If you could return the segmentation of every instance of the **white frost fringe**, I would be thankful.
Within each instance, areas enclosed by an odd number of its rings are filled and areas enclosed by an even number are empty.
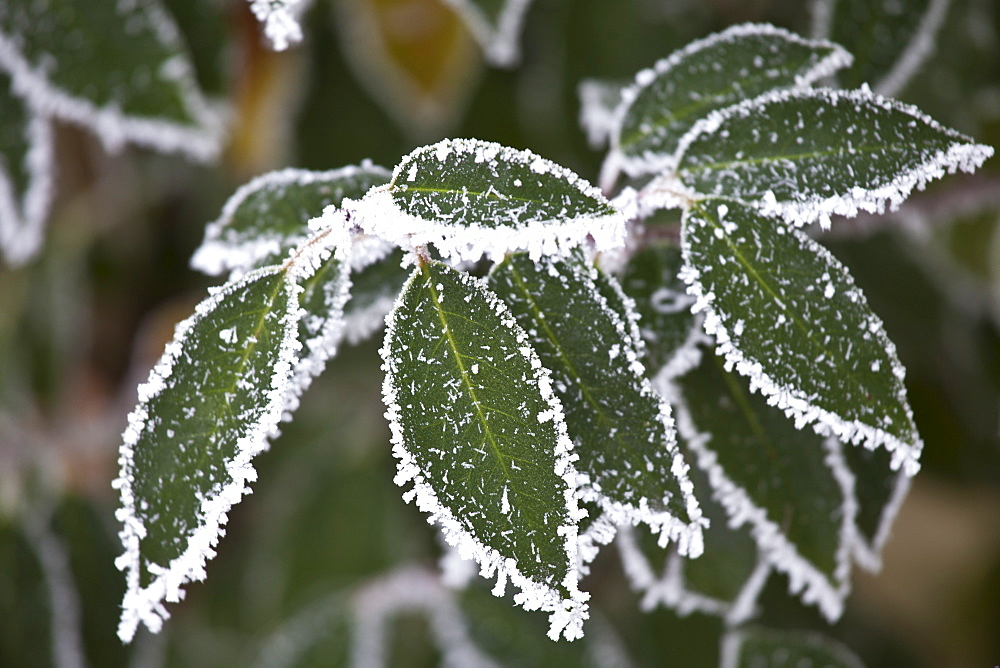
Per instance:
[[[233,231],[230,226],[234,218],[249,197],[261,190],[289,185],[303,186],[353,178],[358,174],[383,172],[387,182],[391,175],[388,170],[377,166],[366,160],[358,166],[351,166],[325,171],[318,171],[290,168],[269,172],[258,176],[239,187],[226,202],[219,217],[207,225],[203,242],[195,251],[190,261],[191,267],[208,275],[219,276],[226,272],[230,272],[229,280],[234,280],[250,270],[263,259],[278,252],[283,245],[303,243],[312,237],[309,230],[317,231],[333,224],[332,215],[326,216],[323,225],[312,225],[310,221],[302,220],[301,234],[287,238],[280,234],[264,230]],[[351,257],[365,257],[374,243],[363,243]]]
[[[731,601],[710,597],[689,587],[685,579],[684,570],[685,562],[676,551],[666,552],[663,574],[659,576],[637,543],[633,529],[625,526],[620,533],[616,542],[624,571],[633,589],[642,594],[640,605],[641,610],[648,612],[661,605],[674,610],[682,617],[695,612],[721,617],[728,626],[738,625],[754,616],[757,611],[757,600],[772,570],[771,564],[763,557],[759,558],[757,564],[735,598]]]
[[[567,434],[560,401],[551,390],[551,381],[548,373],[527,341],[527,336],[516,322],[504,303],[487,290],[478,279],[462,273],[461,277],[470,287],[477,290],[522,342],[520,350],[537,374],[535,380],[551,410],[551,417],[559,433],[556,457],[555,473],[566,482],[564,496],[570,523],[559,528],[567,558],[567,572],[562,585],[569,595],[565,598],[552,586],[532,579],[522,574],[515,559],[503,556],[495,549],[484,544],[474,535],[465,529],[451,510],[440,501],[432,485],[424,476],[413,454],[407,450],[395,384],[396,370],[390,347],[395,336],[396,318],[401,302],[397,301],[396,307],[387,319],[385,339],[381,352],[385,374],[383,393],[387,419],[391,430],[392,451],[398,462],[394,482],[401,487],[411,482],[413,487],[404,493],[403,500],[414,503],[420,510],[429,514],[428,522],[439,525],[448,544],[456,548],[462,559],[473,559],[480,564],[480,575],[486,578],[498,577],[492,594],[503,597],[508,579],[521,591],[514,596],[514,602],[528,610],[540,610],[550,613],[549,637],[554,640],[563,635],[568,641],[583,637],[583,623],[589,616],[587,603],[590,594],[579,589],[579,544],[577,524],[586,514],[578,507],[577,492],[579,477],[573,464],[578,457],[573,451],[573,445]],[[420,280],[416,272],[410,280]]]

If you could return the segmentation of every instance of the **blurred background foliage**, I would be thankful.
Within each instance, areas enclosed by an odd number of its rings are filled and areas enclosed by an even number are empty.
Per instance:
[[[440,550],[434,533],[415,508],[400,500],[381,404],[376,342],[345,348],[306,396],[295,420],[257,463],[260,475],[253,494],[235,509],[206,583],[193,585],[160,636],[144,634],[124,648],[115,633],[124,579],[112,563],[120,551],[114,514],[117,446],[135,391],[180,321],[212,282],[188,268],[187,261],[227,197],[250,176],[287,165],[325,170],[370,159],[389,168],[413,148],[445,136],[472,136],[530,149],[595,181],[603,154],[588,147],[578,123],[577,84],[588,76],[623,81],[691,40],[742,21],[766,21],[809,35],[809,5],[772,0],[534,0],[526,15],[520,64],[506,70],[488,66],[463,24],[442,0],[316,0],[304,16],[305,42],[284,53],[270,51],[245,3],[238,0],[168,0],[192,54],[202,88],[232,106],[231,138],[221,163],[208,167],[134,148],[109,155],[95,138],[74,126],[57,124],[57,192],[43,253],[23,268],[0,267],[0,666],[46,666],[83,656],[89,665],[335,665],[351,658],[346,604],[363,598],[375,579],[402,567],[435,568]],[[1000,229],[1000,163],[994,158],[977,176],[953,176],[916,195],[896,214],[844,222],[822,239],[849,267],[898,346],[917,423],[926,441],[924,464],[893,530],[880,576],[857,575],[846,615],[833,627],[786,593],[787,582],[776,575],[764,590],[762,623],[775,628],[818,629],[850,646],[869,666],[991,666],[1000,660]],[[490,596],[481,581],[459,599],[479,646],[515,665],[717,665],[723,624],[711,616],[639,611],[613,550],[603,550],[586,585],[599,605],[589,632],[603,641],[555,645],[544,638],[544,617],[521,612]],[[994,0],[953,0],[938,37],[936,50],[899,97],[985,144],[1000,146],[1000,9]],[[443,658],[427,616],[406,613],[393,620],[384,656],[389,665],[434,665]]]

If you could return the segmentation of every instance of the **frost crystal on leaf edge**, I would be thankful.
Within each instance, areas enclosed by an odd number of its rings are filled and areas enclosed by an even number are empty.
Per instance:
[[[697,459],[697,464],[707,475],[713,490],[713,498],[726,509],[730,526],[737,528],[748,522],[761,555],[778,571],[788,575],[790,592],[801,596],[804,603],[817,605],[826,618],[831,622],[840,617],[850,586],[851,557],[857,504],[850,478],[842,474],[847,469],[839,452],[840,444],[834,437],[828,437],[824,443],[826,462],[834,472],[834,477],[843,494],[842,516],[836,558],[835,583],[831,583],[825,575],[799,554],[795,546],[783,533],[780,525],[768,518],[766,510],[753,502],[745,489],[735,483],[718,462],[718,455],[708,447],[712,438],[711,432],[700,430],[695,424],[678,386],[668,382],[659,389],[676,407],[678,431]],[[749,610],[738,610],[728,612],[743,617]]]

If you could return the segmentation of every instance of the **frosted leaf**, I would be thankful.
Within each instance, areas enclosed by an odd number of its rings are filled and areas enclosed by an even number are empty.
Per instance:
[[[4,113],[0,126],[0,254],[11,265],[15,266],[29,261],[41,248],[45,221],[48,214],[52,196],[53,160],[53,132],[50,120],[34,112],[29,105],[15,95],[10,88],[11,80],[0,71],[0,109]]]
[[[578,589],[577,524],[583,517],[577,505],[576,455],[566,431],[561,404],[552,389],[552,382],[529,342],[502,302],[475,278],[436,262],[422,264],[412,274],[388,320],[382,353],[386,375],[383,390],[397,464],[396,484],[413,486],[403,496],[429,515],[429,521],[441,526],[446,539],[465,558],[475,558],[484,577],[498,577],[494,593],[501,596],[508,580],[519,590],[514,601],[526,609],[551,612],[549,637],[581,638],[589,596]]]
[[[525,14],[532,0],[444,0],[456,10],[466,23],[476,40],[482,48],[487,61],[496,66],[511,67],[517,64],[520,57],[519,41]]]
[[[585,79],[576,87],[580,105],[579,120],[580,125],[587,135],[588,143],[592,149],[597,149],[609,143],[616,126],[616,118],[614,112],[620,103],[624,86],[622,82],[593,79]]]
[[[616,541],[623,568],[632,588],[641,594],[640,607],[644,612],[666,606],[682,616],[695,612],[723,617],[728,625],[741,623],[757,612],[757,599],[772,569],[767,560],[759,557],[756,544],[747,527],[731,528],[724,508],[710,496],[711,488],[704,473],[694,466],[690,473],[701,505],[710,523],[705,532],[705,552],[700,558],[691,560],[681,558],[675,549],[662,549],[648,531],[623,527]],[[685,454],[691,459],[691,453],[685,450]]]
[[[481,140],[453,139],[417,149],[399,163],[388,186],[374,189],[361,201],[344,203],[354,222],[367,232],[407,249],[432,243],[445,259],[477,261],[483,256],[498,259],[510,251],[527,250],[534,256],[563,254],[592,238],[599,250],[614,248],[624,243],[625,219],[598,190],[572,172],[528,151],[517,150]]]
[[[218,275],[233,271],[233,278],[252,269],[282,261],[291,250],[314,235],[307,224],[310,220],[321,215],[327,207],[338,207],[345,197],[362,197],[371,187],[386,183],[390,177],[389,171],[365,161],[362,165],[321,172],[297,169],[287,169],[266,173],[241,186],[227,201],[219,218],[207,226],[204,240],[191,259],[191,266],[209,275]]]
[[[832,215],[856,216],[861,211],[880,212],[895,208],[915,189],[923,189],[928,182],[959,170],[971,173],[993,154],[993,150],[941,125],[911,106],[877,96],[866,89],[851,91],[810,89],[773,92],[714,113],[693,126],[681,141],[677,153],[677,173],[685,186],[702,195],[735,198],[754,205],[765,213],[779,215],[792,225],[800,226],[817,221],[828,227]]]
[[[169,152],[180,152],[199,160],[213,160],[221,148],[222,120],[212,111],[199,90],[176,25],[157,0],[94,3],[81,0],[53,0],[49,2],[17,2],[0,4],[0,67],[12,75],[15,92],[27,100],[38,113],[87,126],[96,133],[110,150],[118,150],[127,142]]]
[[[881,568],[883,549],[889,538],[892,526],[902,504],[909,492],[912,478],[899,471],[892,471],[890,467],[890,456],[884,451],[845,447],[842,454],[858,506],[854,532],[854,557],[858,564],[870,571],[878,572]]]
[[[291,384],[285,398],[285,419],[298,408],[299,398],[325,368],[327,363],[336,353],[345,335],[344,309],[351,292],[350,270],[352,245],[349,232],[342,227],[323,230],[293,252],[288,263],[294,266],[292,275],[300,289],[299,303],[302,310],[299,315],[298,336],[302,349],[293,371]]]
[[[646,349],[645,361],[653,377],[665,375],[664,380],[683,374],[699,362],[701,354],[698,344],[706,340],[701,330],[701,320],[690,311],[696,300],[686,293],[686,287],[678,275],[682,265],[681,251],[676,245],[665,243],[650,243],[630,258],[623,271],[621,287],[634,302],[639,318],[638,327]]]
[[[794,423],[760,397],[751,393],[742,379],[723,369],[723,360],[707,354],[696,369],[661,389],[676,408],[678,433],[694,455],[697,466],[706,473],[715,500],[724,507],[730,528],[748,524],[762,558],[788,577],[790,593],[799,594],[806,603],[817,605],[831,622],[840,616],[849,587],[853,529],[857,508],[849,481],[836,470],[844,471],[838,441],[796,429]]]
[[[685,213],[682,242],[685,264],[682,277],[698,300],[694,308],[705,313],[705,331],[716,339],[718,353],[725,357],[727,365],[750,379],[750,387],[794,419],[798,428],[811,424],[816,431],[873,449],[880,446],[892,453],[893,470],[903,465],[909,475],[917,473],[922,446],[902,384],[905,372],[882,324],[845,268],[828,251],[799,230],[762,215],[749,206],[730,201],[710,199],[696,203]]]
[[[674,154],[682,136],[698,121],[714,111],[771,90],[806,86],[849,64],[852,57],[839,46],[827,41],[807,40],[783,29],[765,24],[742,24],[694,42],[636,75],[635,82],[622,92],[620,105],[615,112],[614,132],[608,162],[616,164],[633,176],[673,169],[675,162]]]
[[[864,668],[864,663],[845,645],[821,633],[806,631],[777,630],[753,626],[729,630],[723,637],[721,647],[720,668],[741,668],[745,666],[822,666],[826,668]]]
[[[688,467],[678,449],[669,406],[652,390],[639,357],[639,345],[629,322],[612,309],[598,287],[597,271],[580,261],[531,260],[526,254],[510,255],[490,272],[489,285],[507,304],[518,323],[525,330],[543,365],[551,372],[554,391],[562,403],[569,434],[579,455],[578,470],[588,478],[581,497],[598,505],[612,525],[646,523],[659,535],[662,544],[677,541],[682,554],[696,556],[702,553],[702,516],[687,474]]]
[[[276,51],[282,51],[302,40],[302,31],[298,20],[304,10],[310,5],[312,0],[248,0],[252,12],[259,22],[263,24],[264,33]]]
[[[892,2],[870,2],[866,0],[816,0],[813,4],[813,34],[818,37],[833,40],[859,56],[853,65],[838,74],[837,79],[843,87],[853,88],[869,82],[877,93],[891,97],[902,91],[935,49],[935,40],[949,8],[950,0],[899,0]]]
[[[120,491],[121,506],[115,515],[123,525],[119,535],[126,550],[115,563],[126,572],[127,585],[119,631],[122,641],[130,641],[140,623],[157,632],[168,615],[164,603],[182,600],[186,582],[204,579],[206,561],[213,557],[231,507],[250,491],[248,484],[257,478],[250,460],[263,449],[280,419],[299,345],[296,335],[299,317],[297,275],[311,265],[259,269],[215,292],[198,306],[193,316],[178,325],[174,338],[144,384],[139,387],[139,403],[129,416],[119,456],[120,475],[113,485]]]

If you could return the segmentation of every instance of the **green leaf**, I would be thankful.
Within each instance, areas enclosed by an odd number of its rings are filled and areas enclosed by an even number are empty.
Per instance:
[[[645,531],[628,529],[623,531],[617,543],[624,570],[633,588],[642,593],[640,608],[647,612],[662,605],[675,610],[683,616],[696,612],[724,617],[729,624],[742,622],[755,612],[757,598],[772,569],[765,559],[759,559],[757,545],[747,527],[731,528],[725,509],[711,497],[711,487],[704,472],[693,466],[690,475],[704,513],[710,524],[705,531],[705,553],[696,559],[682,559],[675,549],[665,550],[657,544],[654,537]],[[682,451],[689,459],[694,457],[682,442]]]
[[[621,104],[616,111],[616,122],[609,161],[618,163],[632,176],[659,172],[673,167],[675,151],[681,138],[696,122],[715,110],[724,108],[771,90],[806,86],[850,64],[852,56],[839,46],[827,41],[806,40],[788,31],[765,24],[742,24],[694,42],[638,74],[633,85],[623,91]]]
[[[857,515],[855,520],[854,555],[859,564],[874,573],[881,569],[881,553],[888,539],[897,514],[909,491],[911,478],[904,473],[892,471],[890,465],[890,456],[883,450],[871,450],[847,447],[842,449],[845,465],[853,477],[854,494],[857,504]]]
[[[482,48],[487,61],[496,66],[515,66],[520,57],[520,47],[518,43],[525,14],[532,0],[444,0],[453,6],[466,23],[472,34]]]
[[[904,464],[909,475],[917,472],[922,445],[905,394],[903,369],[878,317],[873,313],[845,267],[824,248],[800,231],[738,202],[709,199],[695,203],[685,214],[682,241],[685,264],[682,277],[698,300],[694,308],[706,313],[705,330],[717,340],[717,349],[728,365],[750,379],[750,387],[795,419],[797,428],[811,423],[816,431],[872,448],[883,446],[892,453],[893,470]]]
[[[43,116],[32,111],[31,107],[14,92],[11,79],[0,70],[0,106],[3,116],[0,126],[0,255],[13,266],[29,261],[42,246],[43,229],[51,201],[54,141],[51,122]]]
[[[855,216],[859,211],[878,212],[897,207],[913,190],[956,170],[972,172],[993,154],[993,150],[937,123],[914,107],[877,96],[866,89],[848,91],[816,90],[778,91],[720,111],[693,126],[678,147],[678,176],[695,200],[700,195],[736,198],[759,207],[765,213],[779,215],[794,226],[819,221],[827,227],[831,215]]]
[[[521,151],[478,140],[454,139],[417,149],[398,163],[389,186],[371,191],[362,201],[344,205],[367,233],[377,236],[406,249],[433,243],[444,258],[477,261],[484,255],[496,259],[514,250],[528,250],[535,256],[565,252],[592,237],[600,250],[614,248],[623,244],[625,219],[598,190],[570,171],[527,151]]]
[[[738,527],[748,522],[761,555],[778,570],[789,575],[789,587],[807,602],[816,603],[829,620],[840,616],[848,587],[850,548],[850,530],[855,516],[845,501],[851,491],[834,473],[830,461],[838,444],[809,431],[800,430],[777,409],[769,406],[763,397],[750,393],[745,380],[724,369],[722,360],[708,353],[697,368],[677,380],[678,388],[664,391],[676,406],[678,430],[708,478],[715,499],[723,505],[729,517],[728,525]]]
[[[801,666],[822,666],[826,668],[863,668],[864,664],[851,650],[841,643],[818,632],[778,630],[759,627],[745,627],[729,631],[722,639],[720,665],[726,668],[755,668],[762,665],[771,668],[795,668]]]
[[[457,546],[462,557],[476,559],[484,576],[499,576],[495,593],[501,596],[508,578],[521,590],[516,601],[525,608],[551,612],[549,637],[579,638],[586,615],[586,595],[577,589],[577,524],[582,518],[577,506],[575,459],[552,383],[525,335],[500,301],[480,281],[438,262],[423,263],[412,275],[389,319],[382,353],[386,374],[384,392],[393,439],[393,453],[398,459],[397,484],[413,483],[413,488],[404,495],[441,526],[449,543]]]
[[[257,477],[250,460],[265,447],[281,416],[297,349],[298,304],[295,268],[273,267],[255,271],[215,292],[198,306],[194,315],[179,325],[175,337],[139,392],[139,403],[130,415],[119,459],[121,474],[114,484],[120,491],[122,504],[116,516],[124,525],[120,533],[125,552],[115,563],[128,574],[119,634],[123,641],[130,641],[140,621],[156,632],[168,614],[162,603],[181,600],[186,582],[204,579],[206,560],[212,557],[230,508],[249,490],[246,484]]]
[[[842,86],[852,89],[869,82],[877,93],[892,96],[902,91],[926,59],[934,52],[936,35],[947,13],[948,0],[903,0],[891,2],[870,2],[866,0],[824,0],[814,5],[815,32],[844,46],[856,57],[852,66],[839,73],[837,77]]]
[[[42,113],[87,126],[111,149],[118,149],[127,141],[169,152],[179,151],[201,160],[214,159],[221,147],[220,123],[199,92],[192,69],[175,24],[157,0],[128,3],[105,2],[95,3],[82,0],[53,0],[47,3],[27,2],[6,2],[0,6],[0,67],[11,73],[16,88]]]
[[[302,310],[299,315],[298,338],[302,345],[302,349],[294,368],[292,381],[285,399],[286,416],[298,408],[299,398],[311,384],[312,380],[325,369],[327,361],[333,357],[344,337],[346,325],[344,314],[345,305],[349,298],[351,289],[350,270],[351,265],[349,236],[347,231],[332,229],[328,232],[320,232],[297,251],[298,257],[310,251],[310,245],[322,245],[327,238],[339,240],[333,243],[327,242],[334,250],[324,259],[319,259],[318,265],[306,276],[296,282],[301,288],[299,303]]]
[[[518,323],[527,333],[544,366],[551,371],[556,394],[562,402],[568,430],[580,458],[577,468],[589,478],[582,498],[597,502],[614,525],[646,523],[666,541],[677,540],[683,554],[701,554],[701,514],[687,478],[687,466],[677,448],[670,410],[643,376],[644,371],[628,326],[610,306],[598,288],[596,271],[577,261],[532,260],[527,254],[514,254],[495,267],[489,277],[490,287],[505,301]]]
[[[668,379],[682,374],[699,361],[697,344],[704,339],[700,323],[690,309],[695,300],[687,294],[685,286],[678,276],[682,263],[681,250],[672,243],[653,242],[638,251],[629,260],[624,269],[621,284],[622,289],[633,301],[640,316],[639,329],[646,348],[645,361],[652,375],[664,374]]]
[[[252,269],[282,262],[288,257],[289,252],[314,235],[308,224],[311,219],[321,216],[327,207],[338,207],[345,197],[359,198],[374,186],[386,183],[390,177],[389,170],[367,163],[324,172],[295,169],[286,169],[261,175],[239,188],[225,204],[221,216],[207,227],[204,241],[192,257],[191,266],[209,275],[220,275],[227,271],[242,274]]]

